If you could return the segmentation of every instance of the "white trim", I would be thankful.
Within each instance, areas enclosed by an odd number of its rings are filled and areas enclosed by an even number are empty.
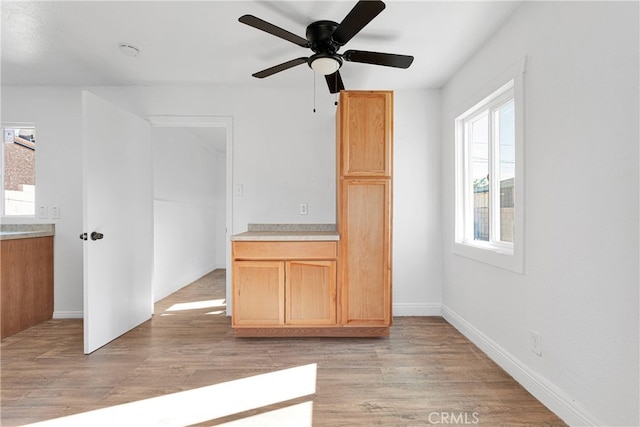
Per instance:
[[[38,219],[49,219],[47,218],[39,218],[38,213],[38,202],[37,191],[34,195],[34,215],[5,215],[5,197],[4,190],[5,186],[4,181],[4,172],[0,175],[0,219],[4,222],[16,219],[24,219],[32,221]],[[36,129],[36,125],[35,122],[0,122],[0,127],[2,128],[3,138],[2,145],[0,148],[0,165],[3,171],[4,171],[5,153],[4,136],[4,129],[21,128],[29,128]],[[37,154],[36,152],[34,163],[35,161],[35,182],[34,186],[36,189],[37,179]]]
[[[499,241],[496,235],[500,225],[499,216],[493,213],[499,208],[499,180],[492,179],[488,182],[490,187],[489,210],[490,228],[489,241],[474,241],[473,204],[474,191],[469,174],[471,168],[470,161],[470,154],[473,150],[470,145],[470,129],[474,122],[483,118],[488,121],[489,134],[488,149],[488,163],[490,176],[498,176],[498,166],[494,160],[497,158],[494,153],[496,134],[492,131],[495,111],[507,103],[514,99],[514,79],[510,79],[508,82],[467,111],[455,119],[456,128],[457,162],[456,189],[459,193],[456,199],[461,204],[456,206],[456,242],[502,253],[513,254],[513,243]],[[463,139],[459,136],[464,133]]]
[[[514,79],[515,76],[526,74],[527,57],[524,56],[513,63],[509,66],[496,77],[482,86],[471,96],[458,106],[452,111],[467,111],[473,106],[477,104],[486,97],[488,93],[492,93],[497,90],[509,80]]]
[[[81,311],[54,311],[52,319],[83,319],[84,317],[84,313],[81,309]]]
[[[490,247],[484,248],[479,245],[466,244],[455,242],[453,248],[454,254],[477,261],[522,274],[523,272],[523,262],[522,257],[510,252],[501,252],[497,247]]]
[[[455,109],[462,112],[454,119],[455,161],[455,206],[454,210],[455,232],[453,250],[454,254],[522,274],[524,273],[524,242],[525,202],[524,193],[525,183],[524,158],[523,154],[525,147],[524,139],[525,135],[524,128],[524,76],[526,69],[526,57],[523,57],[504,71],[495,80],[488,84],[461,108]],[[466,182],[464,175],[468,169],[467,156],[460,152],[465,150],[461,143],[467,140],[463,138],[464,130],[463,123],[465,119],[477,113],[478,109],[492,102],[497,92],[506,91],[511,84],[514,98],[515,120],[515,198],[514,202],[515,210],[515,239],[513,245],[503,246],[495,244],[488,247],[477,242],[466,243],[464,232],[465,226],[464,221],[469,220],[469,215],[464,215],[466,208],[464,191],[460,191],[461,186]]]
[[[12,121],[6,122],[4,121],[0,123],[3,128],[36,128],[35,122],[10,122]]]
[[[441,304],[437,303],[393,303],[393,317],[419,316],[441,316]]]
[[[445,305],[442,304],[442,317],[478,347],[536,398],[548,408],[571,426],[592,426],[604,424],[584,408],[579,407],[572,398],[554,384],[531,369],[474,326]]]

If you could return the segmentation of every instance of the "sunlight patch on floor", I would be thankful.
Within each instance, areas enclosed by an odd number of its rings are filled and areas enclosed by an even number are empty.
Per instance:
[[[312,418],[313,402],[309,401],[272,411],[217,425],[217,427],[276,427],[312,427]]]
[[[190,390],[142,400],[31,424],[28,426],[53,427],[124,426],[133,425],[150,427],[155,426],[177,427],[210,421],[251,410],[285,402],[314,394],[316,390],[317,364],[310,364],[303,366],[277,371]],[[312,427],[312,400],[299,404],[261,413],[223,424],[227,427],[271,426],[276,427],[292,426],[301,427]]]
[[[226,307],[226,299],[218,299],[214,300],[209,300],[199,301],[184,303],[178,303],[173,305],[165,310],[165,311],[169,312],[174,311],[178,311],[193,310],[207,308],[211,308]]]

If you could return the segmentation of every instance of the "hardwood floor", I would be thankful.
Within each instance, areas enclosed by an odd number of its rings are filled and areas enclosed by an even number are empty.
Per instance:
[[[468,424],[492,426],[538,425],[563,426],[563,422],[534,398],[483,353],[443,319],[436,317],[395,317],[390,338],[341,339],[337,338],[235,338],[223,308],[225,270],[217,270],[157,303],[154,318],[90,355],[83,355],[82,320],[51,320],[1,341],[1,426],[15,426],[228,381],[295,366],[317,363],[317,391],[313,398],[313,426],[408,426]],[[192,307],[176,305],[213,300],[212,306]],[[239,415],[201,424],[214,425],[240,417]]]

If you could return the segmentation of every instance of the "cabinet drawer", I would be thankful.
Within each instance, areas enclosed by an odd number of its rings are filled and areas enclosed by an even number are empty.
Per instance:
[[[337,257],[337,243],[334,241],[288,241],[284,242],[262,241],[232,241],[233,259],[240,259],[266,260],[283,259],[292,260],[299,259],[333,259]]]

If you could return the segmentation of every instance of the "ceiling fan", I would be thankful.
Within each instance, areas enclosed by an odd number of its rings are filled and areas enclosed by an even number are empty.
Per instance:
[[[408,68],[414,60],[413,56],[357,50],[348,50],[341,54],[337,51],[357,34],[386,7],[381,0],[360,0],[339,24],[333,21],[325,20],[315,21],[306,27],[306,39],[274,25],[252,15],[244,15],[239,18],[240,22],[286,40],[299,46],[311,49],[314,53],[308,57],[300,57],[252,74],[255,78],[264,78],[296,66],[305,63],[316,72],[325,76],[330,93],[336,93],[345,88],[340,75],[339,70],[344,61],[363,63],[401,68]]]

